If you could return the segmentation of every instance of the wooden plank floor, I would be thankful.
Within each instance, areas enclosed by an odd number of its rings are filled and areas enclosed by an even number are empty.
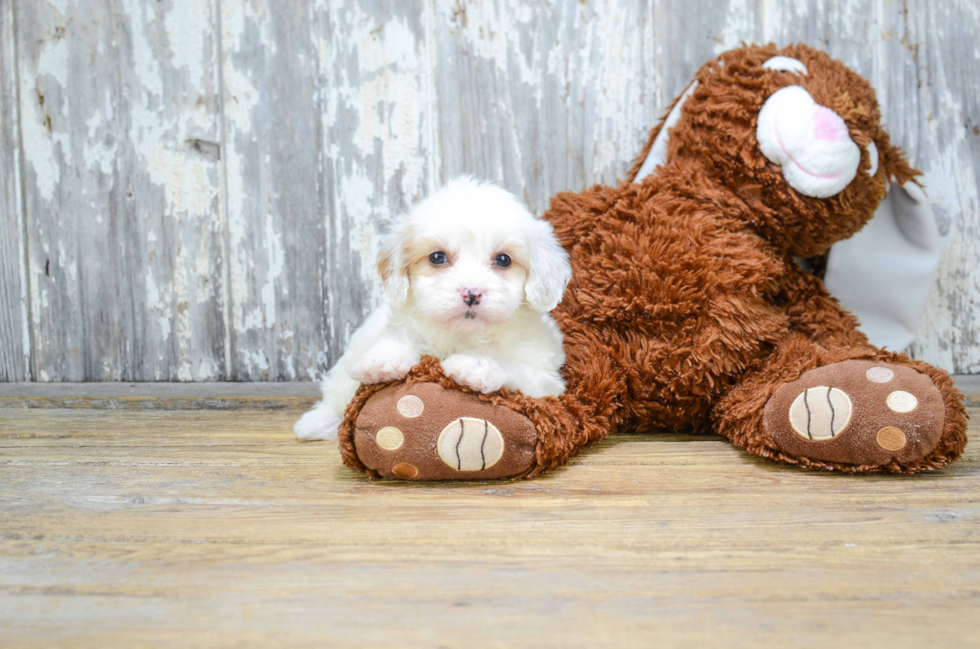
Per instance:
[[[535,481],[514,483],[422,484],[374,482],[341,466],[335,443],[297,443],[290,432],[295,410],[28,409],[0,407],[0,646],[278,646],[291,643],[321,646],[728,646],[777,643],[788,646],[975,646],[980,639],[980,444],[972,444],[963,460],[949,469],[917,477],[852,477],[803,472],[750,457],[718,439],[681,436],[620,436],[586,452],[571,466]],[[977,440],[980,409],[972,408],[971,436]]]

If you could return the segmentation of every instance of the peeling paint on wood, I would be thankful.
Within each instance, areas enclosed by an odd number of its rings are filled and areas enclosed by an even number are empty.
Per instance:
[[[21,129],[23,134],[31,314],[35,380],[194,380],[226,377],[223,346],[222,226],[219,216],[219,163],[201,154],[188,140],[219,142],[216,24],[216,8],[198,0],[167,0],[153,3],[125,0],[96,4],[63,0],[56,2],[17,2]]]
[[[20,147],[16,98],[17,94],[16,45],[13,6],[7,2],[0,2],[0,381],[22,381],[30,379],[30,339],[27,318],[26,243],[24,239],[25,228],[22,199]]]
[[[896,140],[910,152],[912,163],[925,172],[924,183],[944,226],[952,229],[952,244],[941,265],[939,279],[911,353],[955,372],[980,374],[980,186],[980,60],[980,3],[970,0],[935,3],[915,0],[894,8],[887,17],[884,61],[889,62],[878,82],[886,101],[885,115]]]
[[[229,300],[229,360],[233,378],[243,380],[298,379],[297,354],[305,368],[321,343],[318,312],[323,300],[319,279],[323,274],[323,229],[317,191],[318,122],[315,37],[311,7],[305,3],[291,11],[277,10],[275,2],[222,0],[220,6],[222,25],[222,65],[225,145],[223,163],[226,174]]]
[[[972,0],[849,0],[829,4],[815,0],[553,0],[531,4],[517,0],[367,0],[285,3],[268,0],[110,0],[97,6],[76,0],[0,0],[0,139],[0,271],[0,380],[310,380],[335,361],[356,326],[381,299],[373,255],[389,221],[453,174],[468,173],[498,181],[541,213],[555,192],[619,180],[666,103],[681,91],[701,62],[743,41],[808,42],[840,58],[876,84],[890,131],[924,173],[929,194],[955,235],[913,354],[952,371],[980,374],[980,342],[975,322],[980,310],[980,86],[980,7]]]

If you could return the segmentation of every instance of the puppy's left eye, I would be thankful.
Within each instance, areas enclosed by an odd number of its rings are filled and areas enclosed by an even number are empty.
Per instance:
[[[501,253],[496,256],[494,260],[494,264],[498,267],[505,268],[511,265],[512,261],[508,255]]]
[[[446,253],[442,251],[437,251],[430,254],[429,257],[430,263],[437,266],[440,265],[444,265],[448,260]]]

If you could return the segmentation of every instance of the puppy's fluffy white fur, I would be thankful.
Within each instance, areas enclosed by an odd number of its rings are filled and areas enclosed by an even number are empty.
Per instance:
[[[424,354],[439,358],[445,373],[459,383],[486,394],[505,386],[533,397],[558,396],[565,390],[559,368],[565,363],[561,332],[549,314],[560,301],[572,274],[568,256],[557,240],[549,223],[535,218],[513,195],[491,184],[461,176],[416,206],[395,225],[378,256],[378,269],[384,284],[385,302],[353,336],[346,352],[322,381],[323,398],[293,426],[299,439],[335,439],[345,410],[359,385],[402,379]]]

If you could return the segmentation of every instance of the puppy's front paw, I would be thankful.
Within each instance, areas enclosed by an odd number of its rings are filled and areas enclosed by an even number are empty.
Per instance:
[[[420,361],[420,356],[407,346],[396,342],[383,340],[374,345],[350,370],[350,374],[353,379],[363,384],[373,384],[399,380],[405,377],[414,365]]]
[[[459,354],[454,354],[441,361],[441,365],[445,374],[460,384],[482,393],[489,393],[499,390],[503,385],[506,378],[503,368],[495,361],[488,357]]]

